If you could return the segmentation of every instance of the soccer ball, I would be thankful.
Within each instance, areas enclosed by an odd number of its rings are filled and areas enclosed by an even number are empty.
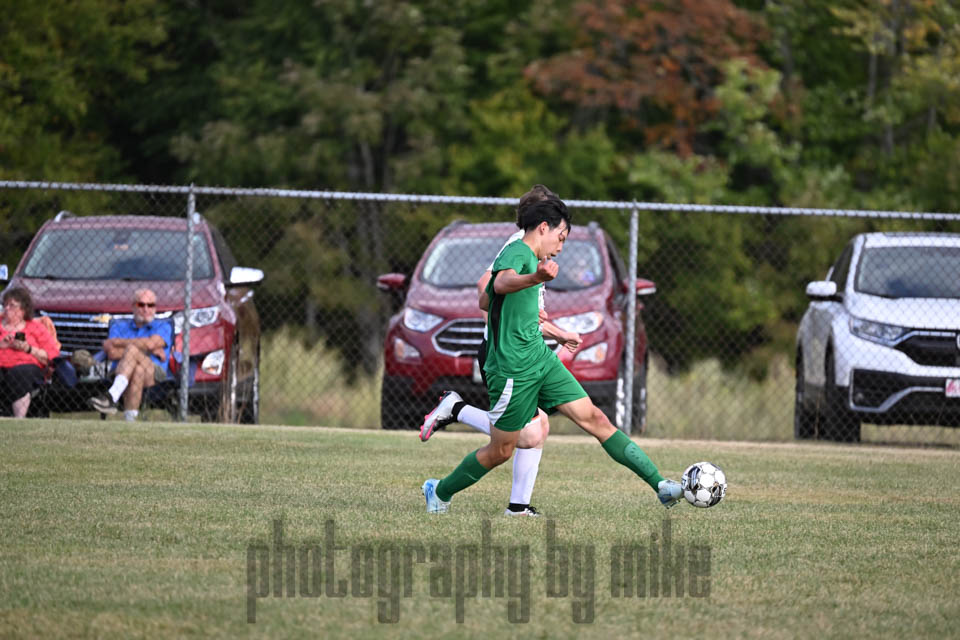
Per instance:
[[[720,502],[724,497],[727,485],[724,472],[717,466],[712,463],[704,461],[696,463],[688,467],[682,475],[681,484],[683,495],[689,503],[697,507],[705,508],[713,506]]]

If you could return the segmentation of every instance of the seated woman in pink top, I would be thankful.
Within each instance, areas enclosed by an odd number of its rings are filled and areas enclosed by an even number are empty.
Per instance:
[[[43,323],[33,318],[33,305],[29,292],[23,288],[14,288],[6,291],[2,296],[3,311],[0,317],[0,409],[5,413],[9,406],[14,417],[25,417],[31,401],[30,392],[42,384],[47,364],[59,355],[59,348],[55,340]]]

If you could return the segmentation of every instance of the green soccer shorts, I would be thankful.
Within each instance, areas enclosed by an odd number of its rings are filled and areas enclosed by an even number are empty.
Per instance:
[[[574,401],[587,396],[583,388],[555,354],[551,354],[540,367],[519,377],[508,378],[497,373],[487,373],[487,383],[491,409],[489,415],[492,425],[503,431],[516,431],[522,429],[529,421],[531,416],[536,414],[538,406],[548,411],[559,405]]]

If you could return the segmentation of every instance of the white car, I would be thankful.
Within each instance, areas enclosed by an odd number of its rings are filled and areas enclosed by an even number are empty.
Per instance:
[[[794,433],[796,439],[820,438],[841,441],[859,441],[861,421],[877,424],[917,424],[960,425],[960,234],[905,232],[859,234],[850,241],[822,281],[810,282],[805,290],[811,302],[800,323],[797,339]]]

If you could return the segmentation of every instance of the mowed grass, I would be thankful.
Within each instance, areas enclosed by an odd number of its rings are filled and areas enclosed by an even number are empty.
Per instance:
[[[705,458],[722,466],[729,476],[728,498],[714,509],[700,510],[684,504],[666,512],[651,490],[586,437],[560,436],[548,441],[533,502],[549,517],[511,520],[501,515],[511,487],[508,464],[455,498],[450,515],[427,516],[418,488],[426,477],[443,475],[485,440],[479,435],[442,432],[425,445],[411,432],[284,427],[241,427],[54,420],[3,420],[0,429],[0,637],[301,637],[318,638],[528,637],[905,638],[953,636],[960,616],[960,499],[953,480],[960,476],[960,454],[953,450],[860,446],[771,444],[637,439],[667,476],[678,477],[687,464]],[[273,521],[281,521],[285,543],[296,550],[318,545],[325,560],[330,531],[334,533],[333,574],[322,561],[320,597],[302,598],[297,574],[293,596],[255,599],[256,623],[248,623],[248,547],[273,544]],[[669,555],[686,591],[679,597],[675,585],[654,595],[648,580],[642,598],[611,595],[610,561],[617,543],[644,550],[647,570]],[[513,597],[469,597],[471,558],[477,558],[487,528],[491,543],[518,554],[524,544],[529,550],[528,585],[524,591],[522,561],[514,566]],[[562,549],[570,560],[566,594],[548,595],[547,564]],[[253,563],[253,587],[272,595],[276,580],[264,566]],[[424,562],[412,561],[408,581],[394,549],[425,549]],[[679,548],[689,556],[708,548],[710,565],[675,562]],[[510,603],[528,605],[528,622],[509,622]],[[345,597],[333,597],[324,585],[345,581]],[[379,622],[392,600],[397,606],[397,622]],[[442,552],[431,562],[429,549],[450,551],[447,566]],[[458,583],[464,621],[456,621]],[[557,547],[548,545],[548,527],[554,527]],[[451,594],[443,595],[444,576],[450,579]],[[669,527],[670,553],[662,547]]]

